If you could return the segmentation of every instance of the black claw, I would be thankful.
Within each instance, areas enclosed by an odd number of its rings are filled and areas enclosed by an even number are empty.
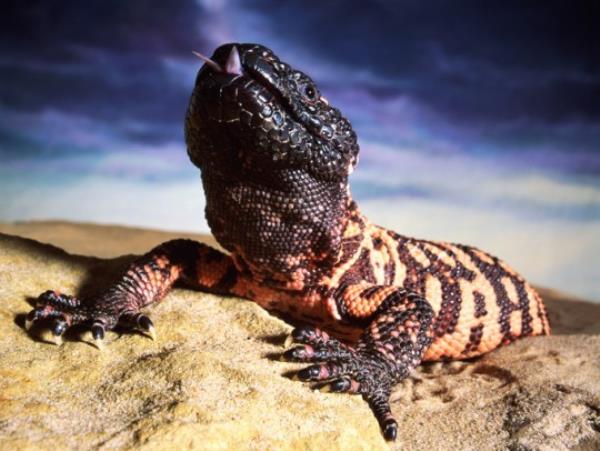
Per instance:
[[[351,383],[349,379],[345,378],[341,378],[334,381],[330,384],[330,388],[331,392],[346,392],[350,389],[351,385]]]
[[[27,321],[34,321],[38,318],[40,314],[39,310],[34,309],[29,312],[26,318]]]
[[[307,327],[300,327],[292,330],[292,336],[294,341],[301,342],[306,342],[312,340],[316,335],[313,328]]]
[[[320,366],[316,365],[315,365],[303,369],[299,371],[298,371],[297,375],[299,379],[305,381],[316,380],[319,378],[320,372]]]
[[[38,300],[41,301],[53,300],[56,298],[56,294],[55,292],[51,290],[48,290],[42,293],[38,296]]]
[[[57,321],[52,329],[52,333],[56,336],[60,336],[64,333],[67,328],[67,323],[64,321]]]
[[[148,316],[144,315],[140,315],[137,321],[140,328],[147,332],[151,330],[154,326],[153,323]]]
[[[283,353],[283,356],[285,360],[292,361],[300,361],[305,359],[306,355],[306,351],[304,347],[301,346],[299,347],[292,348]]]
[[[91,329],[92,335],[95,341],[96,340],[103,340],[105,335],[105,332],[103,327],[99,325],[93,325]]]
[[[382,431],[385,439],[388,441],[395,441],[397,437],[397,432],[398,426],[396,421],[392,419],[388,419],[382,427]]]
[[[298,327],[293,330],[291,334],[294,339],[294,340],[298,340],[302,338],[305,334],[305,328],[302,327]]]
[[[297,355],[296,350],[298,348],[293,348],[286,351],[282,354],[283,359],[288,361],[292,361],[297,359]]]
[[[27,316],[25,320],[25,328],[28,332],[33,326],[35,321],[40,317],[41,313],[39,310],[35,309],[31,311],[30,311]]]

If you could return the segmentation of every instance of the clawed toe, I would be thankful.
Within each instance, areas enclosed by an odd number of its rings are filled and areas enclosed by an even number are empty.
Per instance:
[[[388,419],[381,427],[384,437],[387,441],[395,441],[397,437],[397,433],[398,425],[396,421],[392,418]]]
[[[44,339],[59,346],[62,344],[62,336],[65,331],[69,327],[68,322],[65,316],[59,312],[46,308],[40,308],[38,307],[30,312],[26,317],[24,327],[29,333],[35,327],[43,323],[50,326],[48,328],[51,332],[51,337],[47,337]],[[50,324],[49,321],[53,321]]]
[[[360,385],[356,380],[346,377],[341,377],[343,378],[336,379],[320,386],[319,389],[324,392],[341,393],[348,393],[355,394],[359,393]]]
[[[329,372],[325,366],[326,365],[314,365],[303,369],[297,372],[296,375],[298,380],[307,382],[310,381],[317,381],[329,378]]]
[[[315,355],[315,351],[313,347],[309,345],[304,345],[291,348],[284,352],[282,356],[284,361],[293,361],[300,362],[311,361]]]
[[[153,340],[156,340],[157,336],[155,328],[153,323],[150,318],[146,315],[142,313],[126,313],[121,316],[120,320],[128,327],[136,329]]]
[[[26,317],[24,326],[27,331],[30,331],[33,327],[34,326],[36,321],[41,317],[41,312],[39,309],[35,309],[31,311],[30,311],[28,315]]]
[[[286,340],[285,347],[289,347],[294,343],[299,343],[310,344],[315,346],[322,345],[328,342],[330,339],[329,335],[325,332],[313,327],[309,326],[302,326],[294,329],[291,334]]]
[[[379,424],[385,439],[389,441],[396,441],[398,425],[391,412],[389,400],[390,394],[390,386],[386,383],[372,386],[363,393],[363,397],[369,404]]]
[[[302,381],[309,382],[329,380],[329,379],[338,378],[342,376],[351,376],[355,371],[355,364],[350,360],[349,362],[332,362],[314,365],[305,368],[297,372],[297,378]]]
[[[67,321],[63,320],[56,320],[52,328],[52,331],[53,335],[58,336],[62,336],[62,335],[66,330],[68,326]]]
[[[96,323],[92,326],[91,331],[92,335],[94,344],[99,350],[103,350],[104,348],[105,329],[104,328],[101,324]]]
[[[67,321],[63,319],[58,319],[60,320],[56,320],[51,328],[54,343],[58,346],[62,345],[62,336],[67,329],[68,325]]]
[[[295,342],[302,344],[289,349],[282,354],[282,360],[288,361],[305,362],[315,362],[338,361],[346,360],[350,358],[354,355],[353,349],[334,338],[329,337],[327,333],[311,327],[302,327],[295,329],[285,342],[291,344]]]
[[[141,314],[137,320],[137,324],[140,330],[147,334],[152,340],[156,340],[157,336],[156,335],[156,331],[152,321],[148,316]]]
[[[61,337],[65,330],[74,323],[78,323],[85,319],[81,311],[79,299],[69,295],[64,295],[52,290],[48,290],[38,296],[35,307],[27,316],[25,322],[25,329],[29,331],[39,322],[46,322],[50,320],[54,320],[50,328],[55,337]]]

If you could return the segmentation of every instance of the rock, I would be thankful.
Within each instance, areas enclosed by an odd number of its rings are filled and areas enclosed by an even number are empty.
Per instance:
[[[389,449],[368,407],[359,397],[321,393],[284,376],[298,366],[275,359],[292,327],[249,301],[176,288],[161,304],[149,309],[159,335],[155,343],[144,336],[121,331],[108,333],[106,350],[101,352],[79,337],[81,330],[68,333],[61,348],[27,334],[22,327],[32,299],[48,288],[71,293],[92,292],[116,277],[133,257],[122,257],[109,260],[70,255],[58,248],[29,240],[0,234],[0,445],[2,449],[39,448],[178,448],[305,449],[342,448]],[[544,290],[555,336],[524,339],[473,361],[424,364],[393,393],[393,409],[399,423],[399,437],[394,449],[594,449],[600,448],[600,305],[570,300]],[[130,252],[131,240],[118,239],[115,228],[68,225],[86,238],[86,253],[107,247],[99,237],[114,236],[124,253]],[[53,223],[27,229],[52,236]],[[61,237],[71,252],[81,251],[76,242]],[[146,231],[152,240],[171,238]]]

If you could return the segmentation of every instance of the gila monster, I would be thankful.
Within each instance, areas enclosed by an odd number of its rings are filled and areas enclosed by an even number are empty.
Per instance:
[[[27,316],[26,327],[43,319],[57,339],[70,327],[85,322],[99,347],[106,332],[121,323],[155,337],[151,319],[140,310],[164,297],[176,281],[207,292],[250,298],[266,309],[291,317],[301,324],[290,335],[295,344],[282,355],[292,361],[313,363],[297,372],[297,379],[314,382],[324,390],[361,394],[371,408],[386,439],[395,440],[398,426],[389,408],[391,388],[422,361],[471,358],[525,336],[550,334],[549,324],[541,298],[523,278],[501,260],[474,247],[410,238],[372,224],[360,211],[349,193],[348,178],[358,160],[358,139],[348,120],[322,96],[310,77],[282,61],[269,48],[254,44],[226,44],[216,49],[211,59],[199,55],[205,62],[198,73],[185,121],[186,144],[190,160],[200,168],[206,200],[206,217],[212,232],[227,254],[198,242],[179,239],[163,243],[132,263],[123,276],[98,296],[88,300],[48,290],[40,295],[34,308]]]

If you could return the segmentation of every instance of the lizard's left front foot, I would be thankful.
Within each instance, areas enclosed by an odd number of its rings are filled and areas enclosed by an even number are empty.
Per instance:
[[[399,374],[398,366],[374,349],[369,349],[365,347],[351,348],[324,332],[312,327],[302,327],[295,329],[292,333],[292,341],[303,344],[287,350],[282,356],[288,360],[302,362],[321,362],[298,371],[297,378],[303,381],[322,382],[319,386],[323,391],[354,393],[361,394],[371,407],[379,423],[385,439],[392,441],[396,439],[398,425],[390,410],[389,398],[393,384],[407,374]]]

